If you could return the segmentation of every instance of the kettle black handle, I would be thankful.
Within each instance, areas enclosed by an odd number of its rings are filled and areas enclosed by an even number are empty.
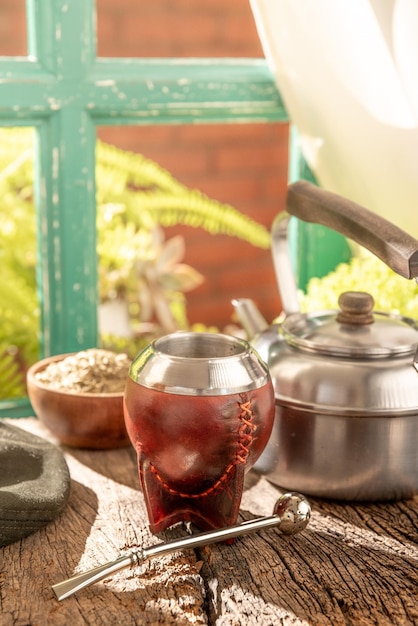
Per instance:
[[[355,203],[306,181],[299,181],[288,186],[286,212],[305,221],[320,224],[330,228],[363,246],[384,262],[394,271],[404,277],[409,279],[418,277],[418,241],[395,225],[383,218]]]

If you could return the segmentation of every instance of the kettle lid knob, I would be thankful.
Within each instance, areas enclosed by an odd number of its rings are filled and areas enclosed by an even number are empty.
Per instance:
[[[366,325],[374,322],[373,312],[374,302],[373,298],[368,292],[348,291],[341,294],[339,297],[338,303],[341,309],[337,316],[337,322],[342,324],[359,325]]]

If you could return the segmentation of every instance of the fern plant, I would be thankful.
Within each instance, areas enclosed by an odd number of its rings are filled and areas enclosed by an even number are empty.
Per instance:
[[[25,387],[21,371],[13,353],[10,352],[10,348],[8,342],[4,341],[0,341],[0,382],[1,396],[4,398],[13,398],[25,396]]]
[[[203,279],[196,271],[180,262],[185,245],[181,238],[164,242],[163,227],[181,224],[204,229],[209,233],[231,235],[263,249],[270,246],[270,235],[267,229],[230,206],[209,198],[197,190],[189,189],[157,164],[141,155],[128,152],[98,141],[96,151],[96,183],[99,284],[101,302],[120,296],[128,301],[135,317],[143,321],[155,314],[161,323],[151,331],[157,334],[159,329],[187,326],[186,300],[184,293]],[[0,294],[0,399],[23,395],[26,368],[38,358],[39,309],[36,294],[36,228],[33,195],[33,138],[31,129],[17,128],[0,128],[0,218],[2,225],[0,236],[0,265],[2,269]],[[138,346],[127,346],[119,338],[101,336],[106,345],[135,352]]]
[[[197,190],[190,189],[176,180],[171,174],[150,160],[141,155],[123,151],[98,141],[97,152],[97,177],[98,185],[97,194],[98,204],[104,211],[109,204],[123,205],[123,219],[141,228],[149,229],[150,221],[167,227],[179,224],[202,228],[213,234],[224,234],[240,238],[258,247],[267,249],[270,245],[270,235],[267,229],[229,205],[221,203],[209,198]]]

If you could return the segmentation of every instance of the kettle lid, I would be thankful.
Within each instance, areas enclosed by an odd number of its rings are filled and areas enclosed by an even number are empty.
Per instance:
[[[280,330],[287,343],[300,349],[335,356],[342,356],[362,358],[380,358],[403,355],[415,352],[418,344],[418,331],[417,322],[409,318],[394,314],[373,311],[374,301],[369,293],[352,291],[341,294],[339,300],[340,311],[330,311],[313,314],[305,314],[297,313],[289,315],[283,322]]]

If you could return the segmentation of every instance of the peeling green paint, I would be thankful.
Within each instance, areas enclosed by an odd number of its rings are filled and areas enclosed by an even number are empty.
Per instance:
[[[39,267],[38,271],[42,321],[42,351],[44,355],[76,351],[96,344],[98,291],[97,280],[95,196],[94,192],[96,125],[115,125],[270,122],[287,120],[287,114],[265,61],[242,59],[96,59],[95,6],[94,0],[27,0],[28,57],[0,58],[0,126],[34,126],[38,135],[36,197],[38,228]]]

